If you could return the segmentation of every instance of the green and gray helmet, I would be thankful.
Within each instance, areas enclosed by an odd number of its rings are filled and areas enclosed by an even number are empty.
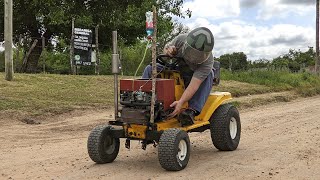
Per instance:
[[[212,52],[214,45],[214,37],[212,33],[208,28],[204,27],[200,27],[193,30],[188,34],[182,51],[183,55],[183,58],[188,61],[195,64],[201,64],[208,59],[208,58]]]

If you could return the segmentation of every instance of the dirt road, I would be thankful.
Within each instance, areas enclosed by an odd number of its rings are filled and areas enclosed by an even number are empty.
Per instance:
[[[11,121],[7,118],[0,119],[0,179],[136,179],[259,179],[320,179],[320,96],[311,98],[301,99],[287,103],[280,103],[241,111],[242,131],[240,144],[237,150],[232,152],[220,152],[215,149],[211,142],[209,131],[190,134],[192,145],[190,161],[186,169],[179,172],[169,172],[162,169],[158,162],[157,149],[149,145],[145,152],[140,147],[139,142],[133,143],[130,150],[125,149],[122,141],[120,152],[114,163],[102,165],[97,165],[90,160],[87,154],[86,141],[90,130],[98,124],[102,124],[113,117],[111,115],[113,111],[105,112],[100,111],[96,112],[90,111],[84,114],[78,112],[58,117],[43,119],[40,125],[32,125],[17,121]]]

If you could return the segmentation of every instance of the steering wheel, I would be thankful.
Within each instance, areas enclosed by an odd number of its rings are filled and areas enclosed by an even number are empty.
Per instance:
[[[179,61],[179,60],[183,60],[183,58],[174,56],[171,57],[171,56],[163,54],[161,54],[157,56],[156,61],[158,63],[164,66],[169,69],[173,69],[178,65]]]

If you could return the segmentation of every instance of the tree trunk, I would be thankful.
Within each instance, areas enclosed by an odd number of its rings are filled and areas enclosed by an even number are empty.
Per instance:
[[[20,72],[24,73],[22,72],[26,72],[26,69],[28,62],[29,57],[31,53],[37,44],[38,40],[37,39],[35,40],[34,41],[28,51],[25,55],[23,59],[23,60],[20,71]]]
[[[22,72],[30,73],[34,73],[41,72],[41,68],[42,67],[38,68],[39,59],[43,50],[42,47],[42,35],[45,39],[46,44],[48,41],[48,39],[50,39],[52,35],[52,33],[48,31],[46,31],[43,35],[39,33],[38,29],[34,28],[31,34],[31,37],[33,37],[32,42],[33,42],[36,40],[38,40],[36,45],[29,55],[30,56],[24,58],[27,58],[26,62],[25,67]]]
[[[39,71],[37,70],[39,59],[41,55],[42,51],[42,40],[41,38],[37,38],[38,41],[37,41],[36,45],[28,57],[26,57],[27,59],[24,71],[22,72],[31,73],[35,73]]]

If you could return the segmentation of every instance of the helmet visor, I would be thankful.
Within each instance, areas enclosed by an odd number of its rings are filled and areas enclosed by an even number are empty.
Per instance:
[[[182,52],[183,56],[184,59],[189,62],[195,64],[201,64],[206,61],[209,57],[211,53],[212,52],[208,52],[200,51],[192,47],[186,42],[185,42],[183,46]]]

